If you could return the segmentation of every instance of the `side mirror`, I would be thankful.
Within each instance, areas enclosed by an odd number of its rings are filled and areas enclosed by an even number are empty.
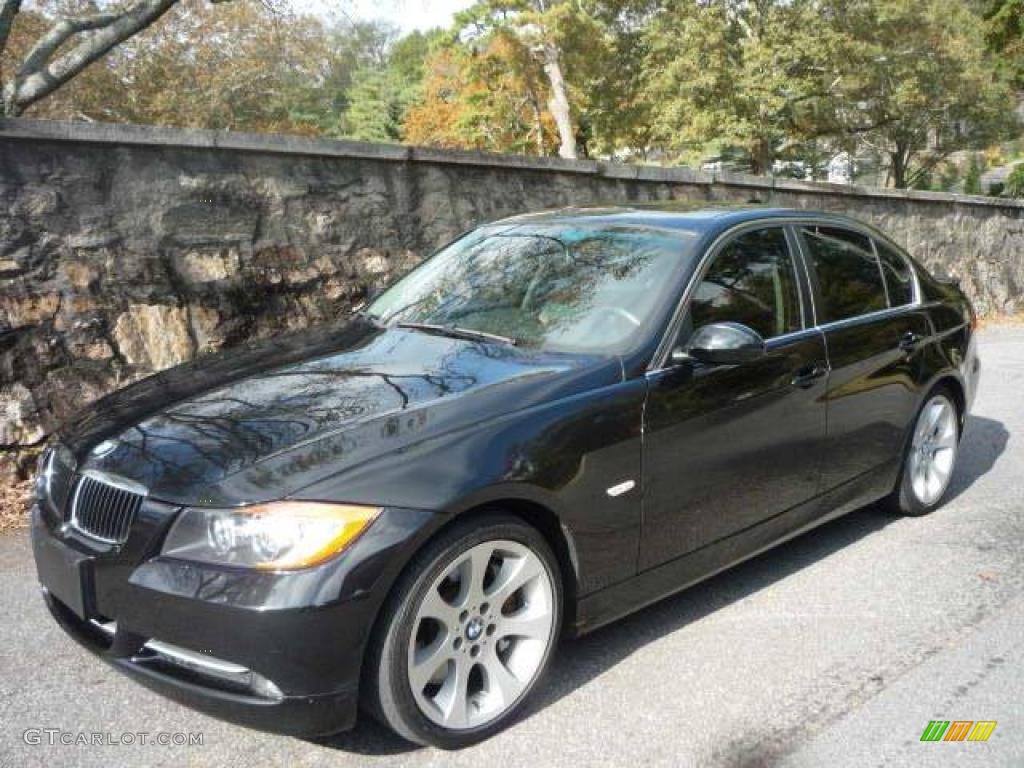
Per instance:
[[[721,322],[702,326],[693,333],[685,351],[677,350],[702,363],[717,365],[733,365],[751,362],[762,358],[766,353],[765,341],[756,331],[742,324],[731,322]],[[676,357],[675,349],[672,354],[673,362]]]

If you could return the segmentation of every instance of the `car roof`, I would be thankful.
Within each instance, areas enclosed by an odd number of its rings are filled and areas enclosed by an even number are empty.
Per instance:
[[[842,219],[854,225],[861,224],[840,214],[813,210],[778,207],[748,203],[742,204],[672,201],[658,201],[623,205],[571,207],[514,216],[500,220],[495,224],[580,225],[616,227],[634,227],[666,230],[678,230],[697,235],[715,235],[735,225],[747,222],[798,216],[804,219]]]

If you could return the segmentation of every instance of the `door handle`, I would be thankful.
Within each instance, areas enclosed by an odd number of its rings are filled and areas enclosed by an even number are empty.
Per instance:
[[[901,350],[909,352],[914,350],[919,345],[923,339],[921,336],[913,332],[908,332],[899,338],[898,345]]]
[[[819,363],[800,368],[795,374],[791,381],[791,385],[802,388],[809,388],[818,380],[826,376],[829,370],[827,366]]]

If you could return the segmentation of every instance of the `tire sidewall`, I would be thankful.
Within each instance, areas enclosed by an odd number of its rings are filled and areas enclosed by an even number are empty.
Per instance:
[[[398,590],[384,637],[376,675],[379,709],[389,725],[406,739],[447,749],[456,749],[481,741],[508,726],[520,711],[537,684],[544,676],[560,636],[563,594],[558,564],[544,537],[536,530],[510,515],[489,513],[456,525],[448,534],[426,548],[414,561]],[[408,649],[418,609],[424,597],[435,581],[456,557],[478,544],[499,539],[514,541],[530,548],[544,565],[552,586],[554,615],[551,637],[537,673],[510,708],[495,720],[475,728],[455,731],[439,726],[424,715],[415,701],[408,678]]]

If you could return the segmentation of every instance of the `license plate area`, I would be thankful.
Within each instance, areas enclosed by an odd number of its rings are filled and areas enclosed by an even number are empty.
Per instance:
[[[63,544],[46,533],[36,531],[33,537],[33,547],[39,581],[52,595],[83,620],[89,618],[93,613],[93,558]]]

